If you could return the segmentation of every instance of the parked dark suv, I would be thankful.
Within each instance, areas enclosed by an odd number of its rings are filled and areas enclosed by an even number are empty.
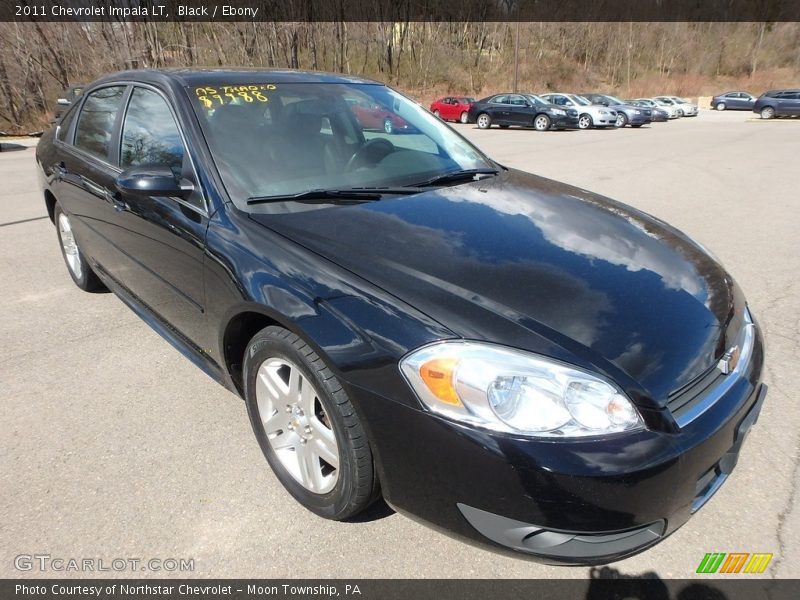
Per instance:
[[[753,112],[759,113],[762,119],[770,119],[776,117],[800,115],[800,89],[788,89],[786,90],[777,90],[769,91],[761,95],[756,101],[753,107]]]

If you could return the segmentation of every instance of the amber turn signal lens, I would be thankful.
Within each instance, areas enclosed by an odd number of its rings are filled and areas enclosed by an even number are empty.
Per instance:
[[[422,364],[419,371],[421,378],[430,391],[441,401],[456,406],[461,406],[461,402],[453,386],[453,374],[458,363],[458,359],[443,358],[441,359],[434,359]]]

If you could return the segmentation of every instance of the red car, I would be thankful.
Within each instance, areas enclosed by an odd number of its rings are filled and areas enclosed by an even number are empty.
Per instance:
[[[410,130],[410,126],[405,120],[381,105],[354,98],[348,98],[347,101],[354,116],[364,130],[381,130],[386,133],[390,133]]]
[[[472,97],[451,96],[441,98],[432,103],[430,107],[431,112],[436,116],[446,121],[451,120],[463,123],[467,123],[468,113],[470,108],[475,101]]]

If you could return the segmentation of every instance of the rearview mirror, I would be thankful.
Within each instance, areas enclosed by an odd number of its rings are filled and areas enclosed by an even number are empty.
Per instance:
[[[131,168],[120,173],[116,180],[116,185],[120,191],[131,194],[143,196],[173,196],[184,197],[191,193],[194,189],[191,183],[185,180],[179,181],[170,168],[163,166],[140,166]]]

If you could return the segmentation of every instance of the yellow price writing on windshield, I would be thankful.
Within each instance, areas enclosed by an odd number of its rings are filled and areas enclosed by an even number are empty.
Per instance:
[[[207,109],[233,103],[239,103],[268,102],[267,92],[278,89],[275,84],[252,84],[250,85],[226,85],[213,87],[209,86],[199,87],[195,88],[195,93],[197,97]]]

